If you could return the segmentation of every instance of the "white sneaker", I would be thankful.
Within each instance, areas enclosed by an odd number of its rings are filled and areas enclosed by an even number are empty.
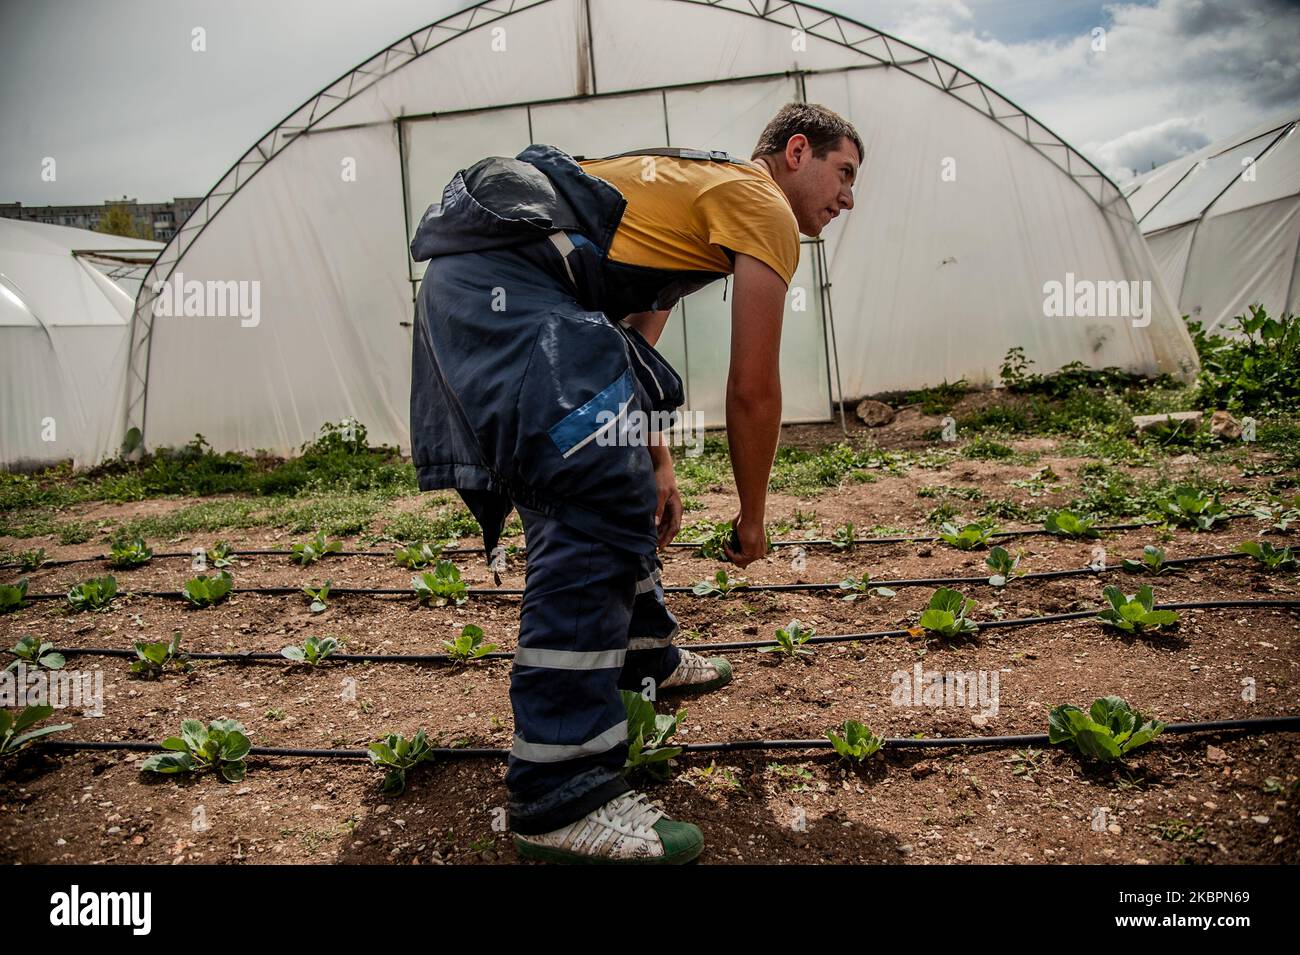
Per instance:
[[[729,662],[721,657],[705,658],[689,650],[679,648],[681,658],[677,667],[669,676],[659,683],[658,689],[674,689],[693,692],[703,692],[715,689],[732,681],[732,668]]]
[[[664,810],[644,802],[647,794],[631,791],[612,799],[575,822],[548,833],[532,835],[515,834],[515,843],[520,855],[542,861],[574,863],[610,863],[679,864],[691,861],[699,855],[704,844],[701,829],[691,824],[667,819]]]

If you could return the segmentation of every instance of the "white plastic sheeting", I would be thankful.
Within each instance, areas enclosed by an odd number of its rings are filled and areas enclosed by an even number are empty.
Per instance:
[[[0,218],[0,375],[4,381],[4,413],[0,417],[0,468],[23,469],[71,459],[76,467],[90,466],[116,453],[121,443],[130,319],[133,309],[131,297],[94,266],[73,252],[161,249],[162,244],[46,224]]]
[[[318,94],[256,143],[217,185],[159,258],[137,301],[126,423],[142,423],[147,446],[184,443],[200,431],[216,447],[293,452],[326,421],[355,415],[373,440],[409,448],[410,319],[421,265],[410,262],[406,246],[419,218],[454,173],[485,155],[513,155],[533,141],[589,158],[648,145],[704,146],[749,158],[759,132],[781,105],[795,99],[824,102],[853,120],[869,144],[855,208],[824,233],[829,275],[819,275],[809,242],[787,306],[782,365],[787,420],[829,417],[834,369],[829,362],[822,298],[833,304],[844,397],[951,381],[990,382],[1008,348],[1020,344],[1043,371],[1074,360],[1147,372],[1190,373],[1196,353],[1117,188],[1039,123],[956,67],[868,27],[793,2],[755,7],[746,0],[527,0],[509,5],[487,1],[400,40]],[[689,407],[720,423],[731,307],[717,282],[682,301],[664,332],[663,349],[687,379]],[[1140,328],[1129,318],[1046,318],[1043,285],[1068,279],[1151,282],[1150,323]],[[153,289],[176,272],[187,282],[258,282],[262,317],[254,328],[235,318],[153,316]],[[941,162],[957,158],[957,179],[942,179]]]
[[[1131,181],[1123,188],[1181,313],[1224,335],[1237,332],[1233,317],[1246,314],[1251,304],[1262,304],[1271,315],[1300,308],[1298,265],[1300,261],[1300,126],[1294,113],[1287,113],[1166,164]]]

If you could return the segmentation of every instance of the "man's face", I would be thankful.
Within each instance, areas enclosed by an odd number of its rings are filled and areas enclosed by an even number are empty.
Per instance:
[[[853,189],[859,170],[859,155],[856,146],[846,136],[822,158],[814,157],[811,147],[801,134],[790,139],[782,162],[789,174],[783,188],[789,198],[802,234],[811,237],[819,236],[827,224],[844,210],[853,208]]]

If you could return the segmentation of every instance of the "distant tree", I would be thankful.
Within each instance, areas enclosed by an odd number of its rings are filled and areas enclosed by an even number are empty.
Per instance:
[[[108,203],[95,228],[98,232],[126,237],[153,240],[153,229],[151,223],[145,223],[143,227],[137,229],[134,219],[127,205],[123,203]]]

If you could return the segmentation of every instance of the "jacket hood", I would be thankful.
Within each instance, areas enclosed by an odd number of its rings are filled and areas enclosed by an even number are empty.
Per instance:
[[[420,221],[410,247],[413,260],[422,261],[441,255],[500,248],[541,238],[556,230],[579,231],[606,252],[627,201],[612,185],[584,173],[572,157],[549,145],[533,144],[513,158],[489,156],[458,172],[444,188],[441,202],[431,205]]]

